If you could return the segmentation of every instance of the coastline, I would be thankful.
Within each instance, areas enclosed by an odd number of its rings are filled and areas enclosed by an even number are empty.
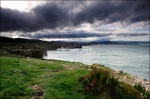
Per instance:
[[[94,66],[97,68],[103,68],[103,67],[109,70],[112,76],[116,78],[117,80],[118,78],[118,81],[126,83],[132,86],[136,85],[134,84],[139,84],[143,86],[144,87],[146,91],[150,92],[150,80],[144,79],[140,77],[136,76],[133,75],[125,72],[112,69],[110,69],[110,68],[103,65],[102,65],[95,63],[91,65],[88,65],[81,62],[75,62],[67,61],[66,62],[77,63],[81,63],[83,66],[80,67],[81,68],[85,68],[89,71],[91,71],[91,67]],[[72,70],[72,69],[80,68],[67,65],[62,65],[65,67]],[[63,60],[55,60],[58,61],[64,61],[64,62],[66,61]],[[52,59],[44,59],[47,60],[54,60]]]
[[[127,92],[131,93],[134,95],[136,95],[132,93],[135,93],[141,97],[143,97],[143,93],[141,93],[136,89],[132,85],[138,84],[142,85],[147,92],[150,92],[150,90],[149,86],[150,82],[135,76],[133,76],[130,74],[125,73],[122,71],[116,71],[107,67],[103,65],[97,64],[88,65],[80,62],[75,62],[56,60],[48,60],[40,58],[21,57],[13,56],[2,56],[1,58],[3,67],[1,67],[2,77],[2,81],[4,81],[5,85],[3,85],[1,90],[6,90],[4,89],[8,88],[11,90],[19,90],[21,91],[16,91],[14,95],[19,95],[20,92],[24,95],[29,94],[31,98],[35,99],[37,97],[42,97],[42,98],[46,97],[61,98],[57,96],[59,95],[54,96],[53,92],[55,92],[60,95],[58,96],[65,97],[72,97],[72,95],[76,94],[81,96],[82,97],[86,97],[86,96],[82,91],[81,83],[78,82],[79,78],[88,74],[92,69],[94,67],[109,71],[110,75],[118,80],[120,84],[120,86],[122,86],[121,82],[128,86],[124,86]],[[9,93],[8,91],[4,91],[3,92],[0,97],[13,97],[14,93]],[[24,89],[31,89],[29,90],[22,90],[18,88],[18,83],[20,87],[24,86]],[[102,94],[102,96],[110,97],[108,95]],[[10,83],[13,85],[9,85],[9,84],[9,81],[14,82],[14,83]],[[67,95],[69,94],[66,93],[70,92],[72,94],[68,96]],[[7,93],[11,94],[9,96],[5,96],[5,94],[9,94]],[[69,91],[68,87],[68,85],[70,89],[73,91]],[[59,93],[61,89],[64,92]],[[4,86],[7,85],[11,86],[10,87]],[[19,82],[16,84],[14,84],[15,82]],[[77,88],[73,87],[77,85]],[[88,96],[92,97],[94,96],[90,95]],[[6,79],[4,78],[9,77]],[[62,95],[65,94],[65,96]],[[8,71],[9,73],[6,72]],[[12,87],[15,86],[17,87]],[[16,88],[18,89],[13,89]]]
[[[146,91],[150,92],[150,80],[143,79],[139,77],[135,76],[134,76],[131,74],[123,72],[124,71],[119,71],[111,69],[103,65],[97,64],[92,64],[98,68],[104,67],[108,69],[109,69],[110,72],[112,76],[119,80],[121,82],[127,83],[128,84],[132,86],[136,84],[141,84],[146,90]]]
[[[121,76],[116,75],[119,74],[119,71],[113,71],[115,72],[111,75],[115,75],[113,76],[119,79],[118,80],[126,83],[131,85],[132,86],[136,84],[141,84],[146,90],[150,92],[150,80],[143,79],[139,77],[131,75],[132,74],[125,73],[125,76],[124,74],[122,75],[121,73]]]
[[[128,73],[125,73],[122,71],[122,73],[120,73],[120,71],[115,70],[111,69],[112,72],[111,72],[114,77],[117,78],[119,81],[125,82],[125,83],[130,84],[132,86],[136,84],[141,84],[148,91],[150,92],[150,80],[147,80],[147,79],[143,79],[141,77],[138,77]],[[41,54],[43,54],[43,50],[38,49],[38,50],[34,50],[32,51],[32,50],[29,50],[30,49],[26,50],[25,48],[24,50],[17,50],[17,48],[15,48],[15,50],[9,48],[8,49],[1,49],[1,54],[2,56],[13,56],[13,57],[27,57],[27,58],[30,58],[30,57],[28,57],[28,54],[29,54],[29,56],[32,55],[31,58],[32,58],[33,55],[31,54],[31,52],[33,53],[34,52],[36,55],[33,56],[36,56],[36,57],[33,57],[33,58],[42,58],[43,59],[42,55]],[[96,66],[98,67],[98,66],[102,66],[100,64],[96,64]],[[39,52],[39,55],[35,53]],[[45,60],[51,60],[51,59],[45,59]],[[76,67],[73,67],[71,66],[71,68],[76,68]],[[61,61],[61,60],[57,60],[57,61]],[[47,53],[44,54],[47,55]],[[88,65],[88,66],[91,66],[91,65]],[[88,68],[88,67],[85,67],[85,68]],[[18,53],[20,51],[20,53]],[[76,61],[75,63],[77,63]],[[86,66],[86,64],[84,64]],[[69,62],[71,62],[69,61]],[[9,50],[8,49],[9,49]],[[8,50],[8,51],[7,50]],[[13,51],[14,51],[14,52]],[[45,52],[46,52],[46,51]],[[13,53],[12,53],[13,52]],[[83,63],[82,63],[83,64]],[[68,68],[68,67],[67,67]],[[81,68],[82,68],[82,67]]]

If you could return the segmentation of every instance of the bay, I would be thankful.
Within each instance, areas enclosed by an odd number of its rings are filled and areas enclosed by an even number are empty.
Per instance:
[[[150,68],[149,67],[149,56],[150,52],[149,45],[93,45],[91,46],[82,46],[82,49],[74,49],[60,48],[56,50],[52,51],[47,51],[47,56],[43,56],[44,59],[52,59],[68,61],[77,62],[82,62],[82,63],[90,65],[96,63],[104,65],[112,69],[117,70],[121,70],[123,71],[139,77],[150,80],[149,77]]]

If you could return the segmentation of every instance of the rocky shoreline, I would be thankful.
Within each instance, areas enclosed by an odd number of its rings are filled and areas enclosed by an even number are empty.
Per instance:
[[[117,78],[118,78],[119,81],[127,83],[131,85],[132,86],[136,84],[140,84],[147,90],[145,91],[149,91],[150,93],[150,81],[145,79],[139,78],[141,77],[134,76],[130,74],[120,75],[116,75],[118,74],[120,74],[119,71],[116,71],[116,74],[114,73],[113,75]]]
[[[150,80],[143,79],[139,77],[131,75],[132,74],[124,73],[123,71],[119,71],[111,69],[103,65],[97,64],[93,64],[92,66],[96,67],[97,68],[105,68],[109,70],[112,76],[119,80],[121,82],[127,83],[128,84],[132,86],[136,85],[134,84],[139,84],[143,86],[144,87],[146,91],[150,92]],[[91,65],[86,65],[86,64],[81,63],[81,66],[78,67],[69,65],[62,65],[65,67],[69,69],[81,68],[85,68],[89,70],[89,71],[93,70],[91,69]]]
[[[125,73],[122,71],[118,71],[110,69],[109,69],[112,76],[113,76],[119,80],[120,82],[124,82],[131,85],[132,86],[136,84],[138,84],[142,85],[145,89],[146,91],[150,92],[150,80],[143,79],[139,77],[131,75],[132,74]],[[97,64],[92,64],[95,66],[99,68],[104,67],[103,65]]]

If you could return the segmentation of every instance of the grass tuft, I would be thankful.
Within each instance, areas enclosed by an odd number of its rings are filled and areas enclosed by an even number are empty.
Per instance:
[[[141,84],[135,84],[133,87],[141,93],[142,93],[143,97],[146,99],[150,99],[150,93],[147,91],[145,89]]]

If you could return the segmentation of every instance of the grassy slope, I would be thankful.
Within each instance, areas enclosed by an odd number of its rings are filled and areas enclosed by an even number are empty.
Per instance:
[[[95,96],[85,95],[82,90],[82,84],[78,81],[80,77],[84,76],[84,75],[88,74],[88,71],[82,63],[67,62],[63,61],[50,60],[46,60],[30,58],[26,58],[6,57],[1,57],[0,76],[1,83],[0,90],[0,98],[3,99],[7,99],[5,98],[12,99],[31,99],[29,98],[35,99],[35,97],[43,97],[47,99],[57,99],[61,98],[70,99],[74,98],[81,99],[87,99],[85,98],[92,99],[96,99],[102,97],[108,98],[106,97],[108,96],[104,94],[97,96]],[[131,93],[136,93],[138,92],[134,89],[130,87],[133,92]],[[45,93],[42,95],[39,93],[41,92]],[[121,84],[125,87],[128,85]],[[38,89],[35,88],[35,86],[38,86]],[[129,91],[131,90],[126,90]]]
[[[49,98],[49,97],[54,98],[71,98],[72,96],[82,98],[85,96],[80,92],[81,86],[81,84],[79,84],[78,79],[81,76],[85,75],[87,72],[87,70],[85,69],[81,69],[69,70],[68,72],[69,67],[67,68],[66,68],[62,65],[66,65],[67,64],[69,66],[73,65],[82,66],[82,64],[80,63],[74,63],[59,61],[55,61],[35,59],[26,59],[11,57],[1,57],[1,79],[0,98],[4,98],[9,97],[7,98],[12,98],[13,95],[15,98],[19,96],[23,98],[29,98],[29,99],[33,96],[36,95],[37,91],[32,88],[36,85],[40,86],[43,91],[44,89],[44,97]]]

